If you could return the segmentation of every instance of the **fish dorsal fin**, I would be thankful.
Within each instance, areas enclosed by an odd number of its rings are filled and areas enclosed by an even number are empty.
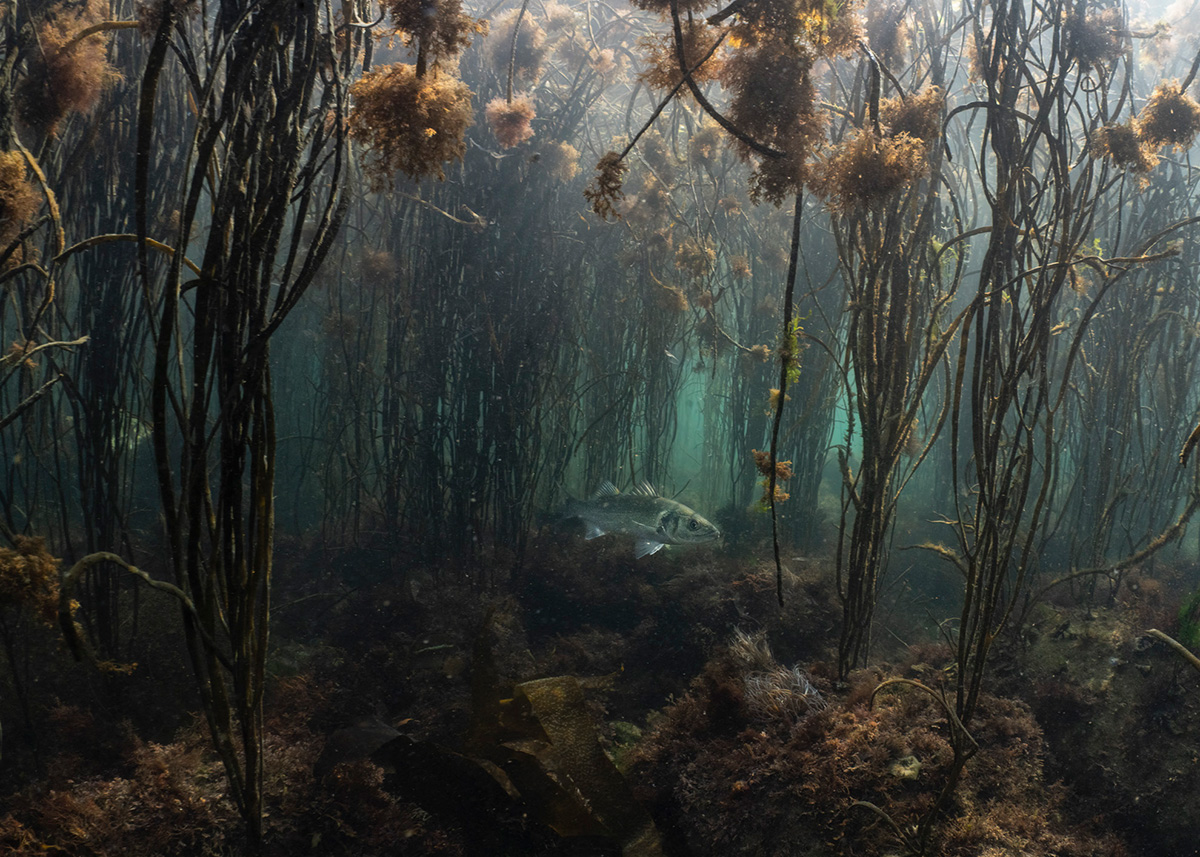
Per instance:
[[[612,497],[621,493],[610,480],[604,480],[597,488],[593,495],[593,499],[597,499],[607,497]]]
[[[660,496],[656,489],[647,481],[643,480],[631,489],[631,493],[641,496],[654,498]]]

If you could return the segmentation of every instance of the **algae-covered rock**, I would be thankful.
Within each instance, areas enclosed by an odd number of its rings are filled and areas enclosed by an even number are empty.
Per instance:
[[[1015,662],[1018,689],[1029,701],[1048,738],[1048,770],[1075,791],[1080,816],[1103,816],[1154,854],[1193,854],[1200,839],[1200,816],[1196,811],[1196,797],[1200,790],[1200,675],[1166,644],[1148,634],[1137,616],[1123,610],[1102,608],[1059,610],[1044,608],[1028,628],[1027,643]]]
[[[542,769],[562,792],[560,797],[574,799],[582,812],[604,832],[620,842],[627,857],[650,857],[661,853],[658,837],[648,813],[634,798],[632,790],[604,751],[586,707],[582,689],[575,677],[563,676],[526,682],[515,687],[514,701],[525,704],[545,735],[545,743],[533,740],[506,743],[510,749],[536,758]]]
[[[901,780],[914,780],[918,779],[921,768],[921,763],[915,756],[907,755],[893,762],[889,768],[889,773],[894,777]]]

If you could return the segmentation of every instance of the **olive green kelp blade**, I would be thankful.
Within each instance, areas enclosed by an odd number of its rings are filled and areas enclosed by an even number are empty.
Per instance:
[[[657,857],[661,852],[658,834],[648,813],[635,799],[629,786],[602,748],[587,710],[580,682],[574,676],[559,676],[526,682],[515,686],[513,702],[517,707],[525,708],[544,733],[545,741],[534,738],[505,742],[504,746],[515,754],[502,767],[528,801],[533,791],[540,792],[541,800],[529,801],[547,807],[546,800],[558,810],[543,820],[566,836],[575,831],[559,828],[576,826],[599,828],[578,833],[603,833],[620,843],[625,857]],[[582,816],[589,818],[590,824],[580,824]],[[553,797],[546,792],[558,790]]]

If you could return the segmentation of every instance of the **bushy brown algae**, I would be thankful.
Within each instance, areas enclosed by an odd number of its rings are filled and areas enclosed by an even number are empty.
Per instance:
[[[533,101],[526,95],[517,95],[510,102],[501,96],[489,102],[485,109],[485,117],[498,143],[504,148],[510,148],[528,140],[534,133],[531,124],[537,113]]]
[[[594,212],[603,219],[618,218],[616,203],[625,197],[622,186],[624,174],[629,170],[617,152],[610,151],[601,158],[596,169],[596,176],[583,193],[591,204]]]
[[[853,804],[867,800],[903,827],[915,824],[932,806],[953,755],[946,738],[943,710],[924,693],[885,694],[870,705],[870,692],[886,674],[873,670],[857,673],[847,693],[828,696],[827,708],[752,710],[745,664],[735,656],[712,660],[686,696],[667,709],[636,751],[630,774],[643,797],[652,802],[660,829],[698,854],[791,854],[803,846],[809,854],[887,853],[901,845],[874,812]],[[984,698],[973,731],[980,748],[937,831],[931,853],[953,857],[977,857],[988,848],[1028,855],[1123,855],[1115,838],[1094,835],[1061,821],[1062,790],[1046,784],[1042,772],[1043,743],[1039,727],[1023,704],[991,696]]]
[[[683,78],[673,34],[643,36],[639,44],[646,64],[637,77],[658,92],[670,92],[682,84]],[[720,54],[712,52],[718,37],[717,30],[702,19],[692,19],[682,26],[684,64],[691,73],[692,80],[699,85],[717,78],[721,71],[722,65]]]
[[[108,5],[98,0],[88,0],[83,3],[60,2],[47,11],[38,25],[38,49],[29,61],[26,77],[22,78],[14,93],[18,116],[25,125],[44,135],[54,135],[64,117],[73,112],[88,112],[96,105],[105,86],[117,80],[119,75],[107,60],[108,35],[102,31],[79,39],[83,31],[104,20]]]
[[[32,183],[28,180],[26,163],[23,155],[17,151],[0,151],[0,253],[6,250],[37,211],[40,199]]]
[[[517,24],[518,10],[512,10],[499,17],[491,27],[485,44],[493,69],[502,80],[507,78],[511,63],[514,85],[525,87],[531,85],[540,78],[552,45],[547,42],[545,32],[530,13],[521,18],[514,54],[513,33]]]
[[[1158,148],[1169,146],[1182,150],[1190,148],[1200,130],[1200,104],[1183,90],[1177,82],[1160,82],[1139,114],[1135,122],[1139,138],[1151,147]]]
[[[17,536],[15,549],[0,548],[0,607],[10,607],[28,610],[47,625],[56,626],[58,619],[59,597],[59,561],[48,552],[43,539]]]
[[[1090,146],[1093,157],[1101,157],[1110,159],[1116,167],[1144,176],[1149,173],[1159,161],[1154,148],[1140,137],[1137,126],[1132,122],[1105,125],[1094,132]]]
[[[812,185],[834,211],[844,213],[880,204],[904,187],[927,174],[926,141],[903,134],[893,137],[879,138],[872,129],[863,129],[855,132],[830,154],[823,157],[814,170]]]
[[[461,0],[382,0],[381,5],[395,27],[410,43],[415,40],[434,57],[451,57],[470,45],[472,35],[482,30],[478,21],[462,12]]]
[[[1068,15],[1065,28],[1067,53],[1083,70],[1107,73],[1124,54],[1128,47],[1128,35],[1121,8],[1114,7],[1097,10],[1087,4],[1080,4]]]
[[[374,186],[386,188],[397,171],[413,178],[431,176],[445,178],[444,164],[462,159],[466,146],[463,134],[472,122],[471,91],[464,83],[450,76],[418,77],[415,66],[404,62],[374,69],[354,83],[351,89],[356,104],[349,117],[350,133],[366,145],[368,152],[365,168]]]
[[[67,853],[81,857],[119,854],[128,857],[200,857],[241,853],[237,833],[237,814],[227,796],[224,774],[209,746],[202,722],[193,722],[165,744],[146,742],[131,734],[126,737],[121,770],[115,774],[55,780],[43,788],[31,788],[8,800],[7,813],[0,817],[0,850],[13,854]],[[384,771],[366,759],[340,763],[321,779],[314,778],[313,766],[324,742],[310,727],[326,710],[328,690],[299,677],[275,686],[263,745],[268,774],[265,785],[267,857],[312,849],[335,855],[376,853],[403,843],[404,853],[460,855],[467,853],[455,834],[431,826],[428,814],[383,789]],[[76,718],[75,727],[87,724]]]

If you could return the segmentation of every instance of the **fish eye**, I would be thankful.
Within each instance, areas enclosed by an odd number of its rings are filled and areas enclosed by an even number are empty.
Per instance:
[[[689,529],[694,531],[699,528],[699,523],[694,519],[690,519],[688,523]]]

